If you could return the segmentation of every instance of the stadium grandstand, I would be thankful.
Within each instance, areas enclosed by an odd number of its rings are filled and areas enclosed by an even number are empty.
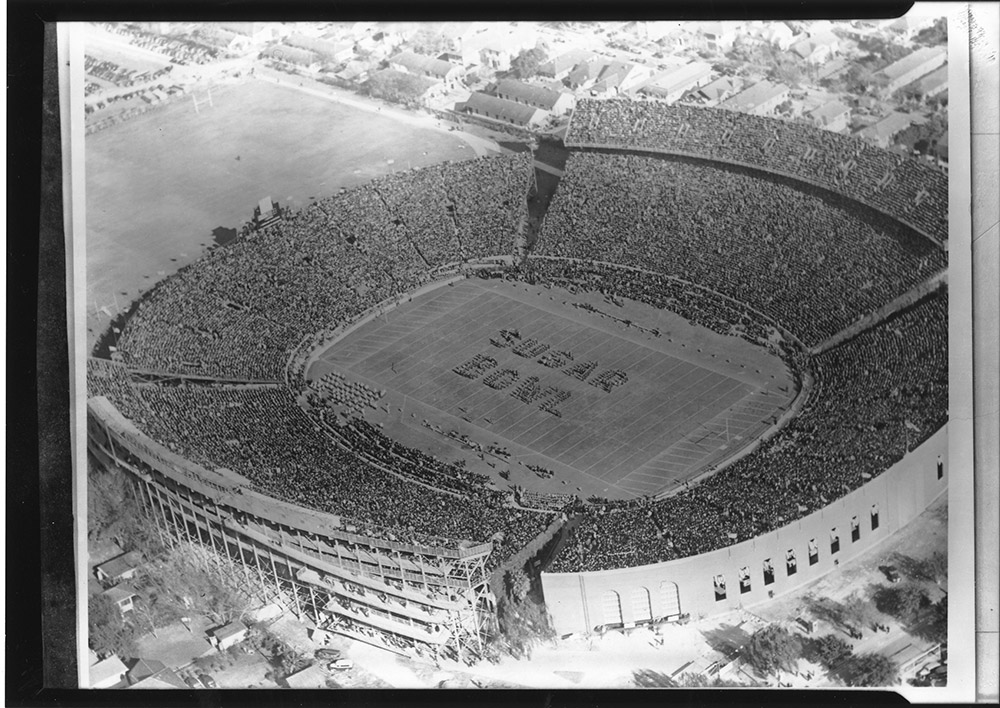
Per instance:
[[[612,100],[579,103],[565,141],[572,153],[530,255],[520,258],[533,168],[530,153],[502,155],[396,173],[312,204],[206,255],[148,292],[124,327],[111,359],[89,359],[88,447],[104,463],[129,473],[140,500],[166,538],[190,539],[242,560],[245,571],[259,574],[270,598],[312,624],[416,658],[483,659],[495,624],[497,577],[558,537],[541,582],[557,632],[583,631],[719,611],[770,598],[833,567],[906,523],[946,488],[943,435],[947,420],[946,174],[825,130],[727,111]],[[407,298],[474,275],[639,303],[779,357],[794,377],[795,406],[682,488],[630,500],[588,499],[511,486],[393,439],[365,413],[389,408],[380,382],[349,379],[335,370],[320,377],[307,376],[320,352]],[[507,327],[488,346],[549,368],[557,358],[581,384],[596,368]],[[491,370],[488,355],[442,376],[477,378],[500,390],[509,371]],[[611,368],[589,382],[609,396],[629,375]],[[507,397],[531,399],[523,386]]]

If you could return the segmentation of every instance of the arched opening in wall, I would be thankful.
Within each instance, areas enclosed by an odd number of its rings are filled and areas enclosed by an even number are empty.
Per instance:
[[[726,589],[726,583],[724,575],[715,575],[713,583],[714,585],[715,600],[720,601],[725,600],[727,596]]]
[[[871,512],[871,530],[874,531],[879,528],[879,508],[877,503],[872,505]]]
[[[660,584],[660,593],[663,606],[663,615],[667,618],[678,617],[681,613],[681,608],[678,587],[676,583],[669,581],[662,581]]]
[[[637,623],[642,622],[647,622],[652,620],[651,598],[648,589],[644,587],[637,587],[632,590],[631,599],[633,622]]]
[[[815,539],[810,539],[808,543],[808,560],[810,566],[817,564],[819,559],[819,553],[818,546]]]
[[[789,577],[795,575],[797,572],[797,560],[793,549],[789,549],[786,553],[786,572]]]
[[[775,580],[775,573],[773,565],[770,558],[768,558],[763,561],[763,580],[765,586],[773,584]]]
[[[840,548],[840,541],[838,532],[835,526],[831,531],[830,539],[831,555],[834,555],[839,552]]]
[[[944,465],[943,460],[941,455],[938,455],[936,463],[937,479],[939,480],[943,479],[944,473]]]
[[[857,542],[860,538],[860,523],[858,517],[854,516],[851,521],[851,535],[852,543]]]
[[[623,624],[622,612],[619,594],[616,591],[610,590],[604,593],[602,600],[603,616],[605,625],[619,625]]]
[[[742,567],[739,571],[740,594],[744,594],[751,591],[751,585],[750,572],[748,567]]]

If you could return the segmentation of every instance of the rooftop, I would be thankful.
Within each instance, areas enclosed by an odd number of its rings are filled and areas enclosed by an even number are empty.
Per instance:
[[[694,82],[710,75],[713,69],[709,64],[702,62],[692,62],[687,64],[661,73],[649,80],[645,85],[660,89],[666,93],[672,93],[685,90]]]
[[[938,47],[926,47],[915,51],[890,65],[884,68],[881,73],[890,79],[895,79],[910,72],[924,64],[944,57],[945,53],[945,49]]]
[[[888,139],[911,125],[913,121],[908,114],[897,112],[893,112],[876,123],[860,131],[860,135],[865,138],[873,138],[881,140]]]
[[[503,99],[480,92],[474,92],[463,107],[501,116],[505,120],[520,125],[524,125],[532,121],[541,109],[531,106]]]
[[[834,100],[826,103],[811,111],[810,114],[814,119],[830,119],[850,111],[849,107],[838,101]]]
[[[732,110],[751,110],[789,91],[788,87],[780,83],[776,84],[765,80],[757,83],[723,102],[720,107]]]
[[[141,565],[141,555],[135,551],[123,554],[109,560],[97,566],[98,569],[112,578],[118,577],[122,574],[138,567]]]
[[[447,61],[424,55],[408,51],[404,51],[391,58],[390,62],[403,66],[409,70],[431,74],[440,78],[445,78],[451,71],[460,67]]]
[[[562,97],[563,93],[540,86],[534,85],[511,79],[503,79],[497,82],[496,93],[516,97],[524,102],[550,111],[558,100]]]

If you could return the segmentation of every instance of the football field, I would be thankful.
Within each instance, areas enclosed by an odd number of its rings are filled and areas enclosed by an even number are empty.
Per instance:
[[[567,291],[471,278],[426,294],[367,324],[332,346],[308,374],[317,379],[332,370],[387,392],[382,407],[369,418],[384,425],[389,435],[439,455],[449,447],[462,448],[456,438],[466,435],[482,444],[506,448],[511,457],[480,458],[489,470],[507,469],[512,481],[540,491],[594,493],[621,496],[652,494],[680,482],[733,452],[765,428],[767,419],[792,398],[784,364],[745,343],[693,327],[674,315],[633,303],[639,314],[666,322],[672,336],[657,336],[573,305]],[[547,480],[526,467],[530,463],[557,473]]]

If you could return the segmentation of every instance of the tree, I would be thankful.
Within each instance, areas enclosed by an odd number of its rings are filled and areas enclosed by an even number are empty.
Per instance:
[[[801,640],[786,629],[778,625],[770,625],[754,633],[746,649],[746,658],[758,673],[766,676],[779,670],[792,670],[802,652],[802,645]]]
[[[870,625],[874,623],[878,616],[871,602],[867,599],[860,597],[856,591],[845,599],[841,606],[840,620],[842,624],[846,624],[859,629]]]
[[[547,58],[546,52],[537,46],[532,48],[523,50],[511,60],[510,65],[511,72],[515,78],[522,79],[537,75],[540,66]]]
[[[217,624],[227,624],[244,616],[252,607],[252,588],[242,587],[242,579],[238,582],[225,572],[226,567],[235,572],[232,561],[227,558],[221,559],[223,570],[207,570],[206,566],[210,567],[210,559],[206,558],[207,550],[185,543],[173,548],[161,558],[149,564],[146,569],[147,591],[161,615],[178,617],[187,607],[208,617]]]
[[[942,46],[947,44],[947,19],[943,17],[937,19],[931,27],[924,28],[918,32],[914,38],[914,43],[925,46]]]
[[[88,622],[89,632],[89,646],[103,658],[113,654],[123,657],[135,656],[137,633],[133,626],[125,622],[116,603],[104,594],[90,595],[88,604],[89,612]]]
[[[832,669],[853,654],[853,647],[847,642],[838,636],[830,634],[817,639],[814,644],[814,649],[815,655],[819,663],[828,669]]]
[[[410,46],[414,52],[432,56],[436,56],[448,49],[448,40],[441,34],[437,30],[435,25],[423,25],[410,39]]]
[[[516,658],[530,655],[532,647],[538,642],[554,638],[555,634],[551,626],[543,604],[526,595],[522,602],[508,597],[503,597],[498,601],[497,613],[500,630],[510,654]]]
[[[415,75],[390,69],[386,69],[372,74],[362,87],[362,91],[370,96],[405,105],[416,103],[427,89],[427,84],[423,78]]]
[[[902,584],[891,586],[882,586],[876,593],[874,599],[876,607],[881,611],[898,619],[905,624],[909,625],[913,624],[918,620],[923,609],[930,604],[929,598],[920,586],[912,582],[907,582]]]
[[[846,672],[849,682],[854,686],[877,687],[890,686],[896,684],[899,678],[898,666],[890,659],[880,654],[874,653],[865,653],[854,658]]]

